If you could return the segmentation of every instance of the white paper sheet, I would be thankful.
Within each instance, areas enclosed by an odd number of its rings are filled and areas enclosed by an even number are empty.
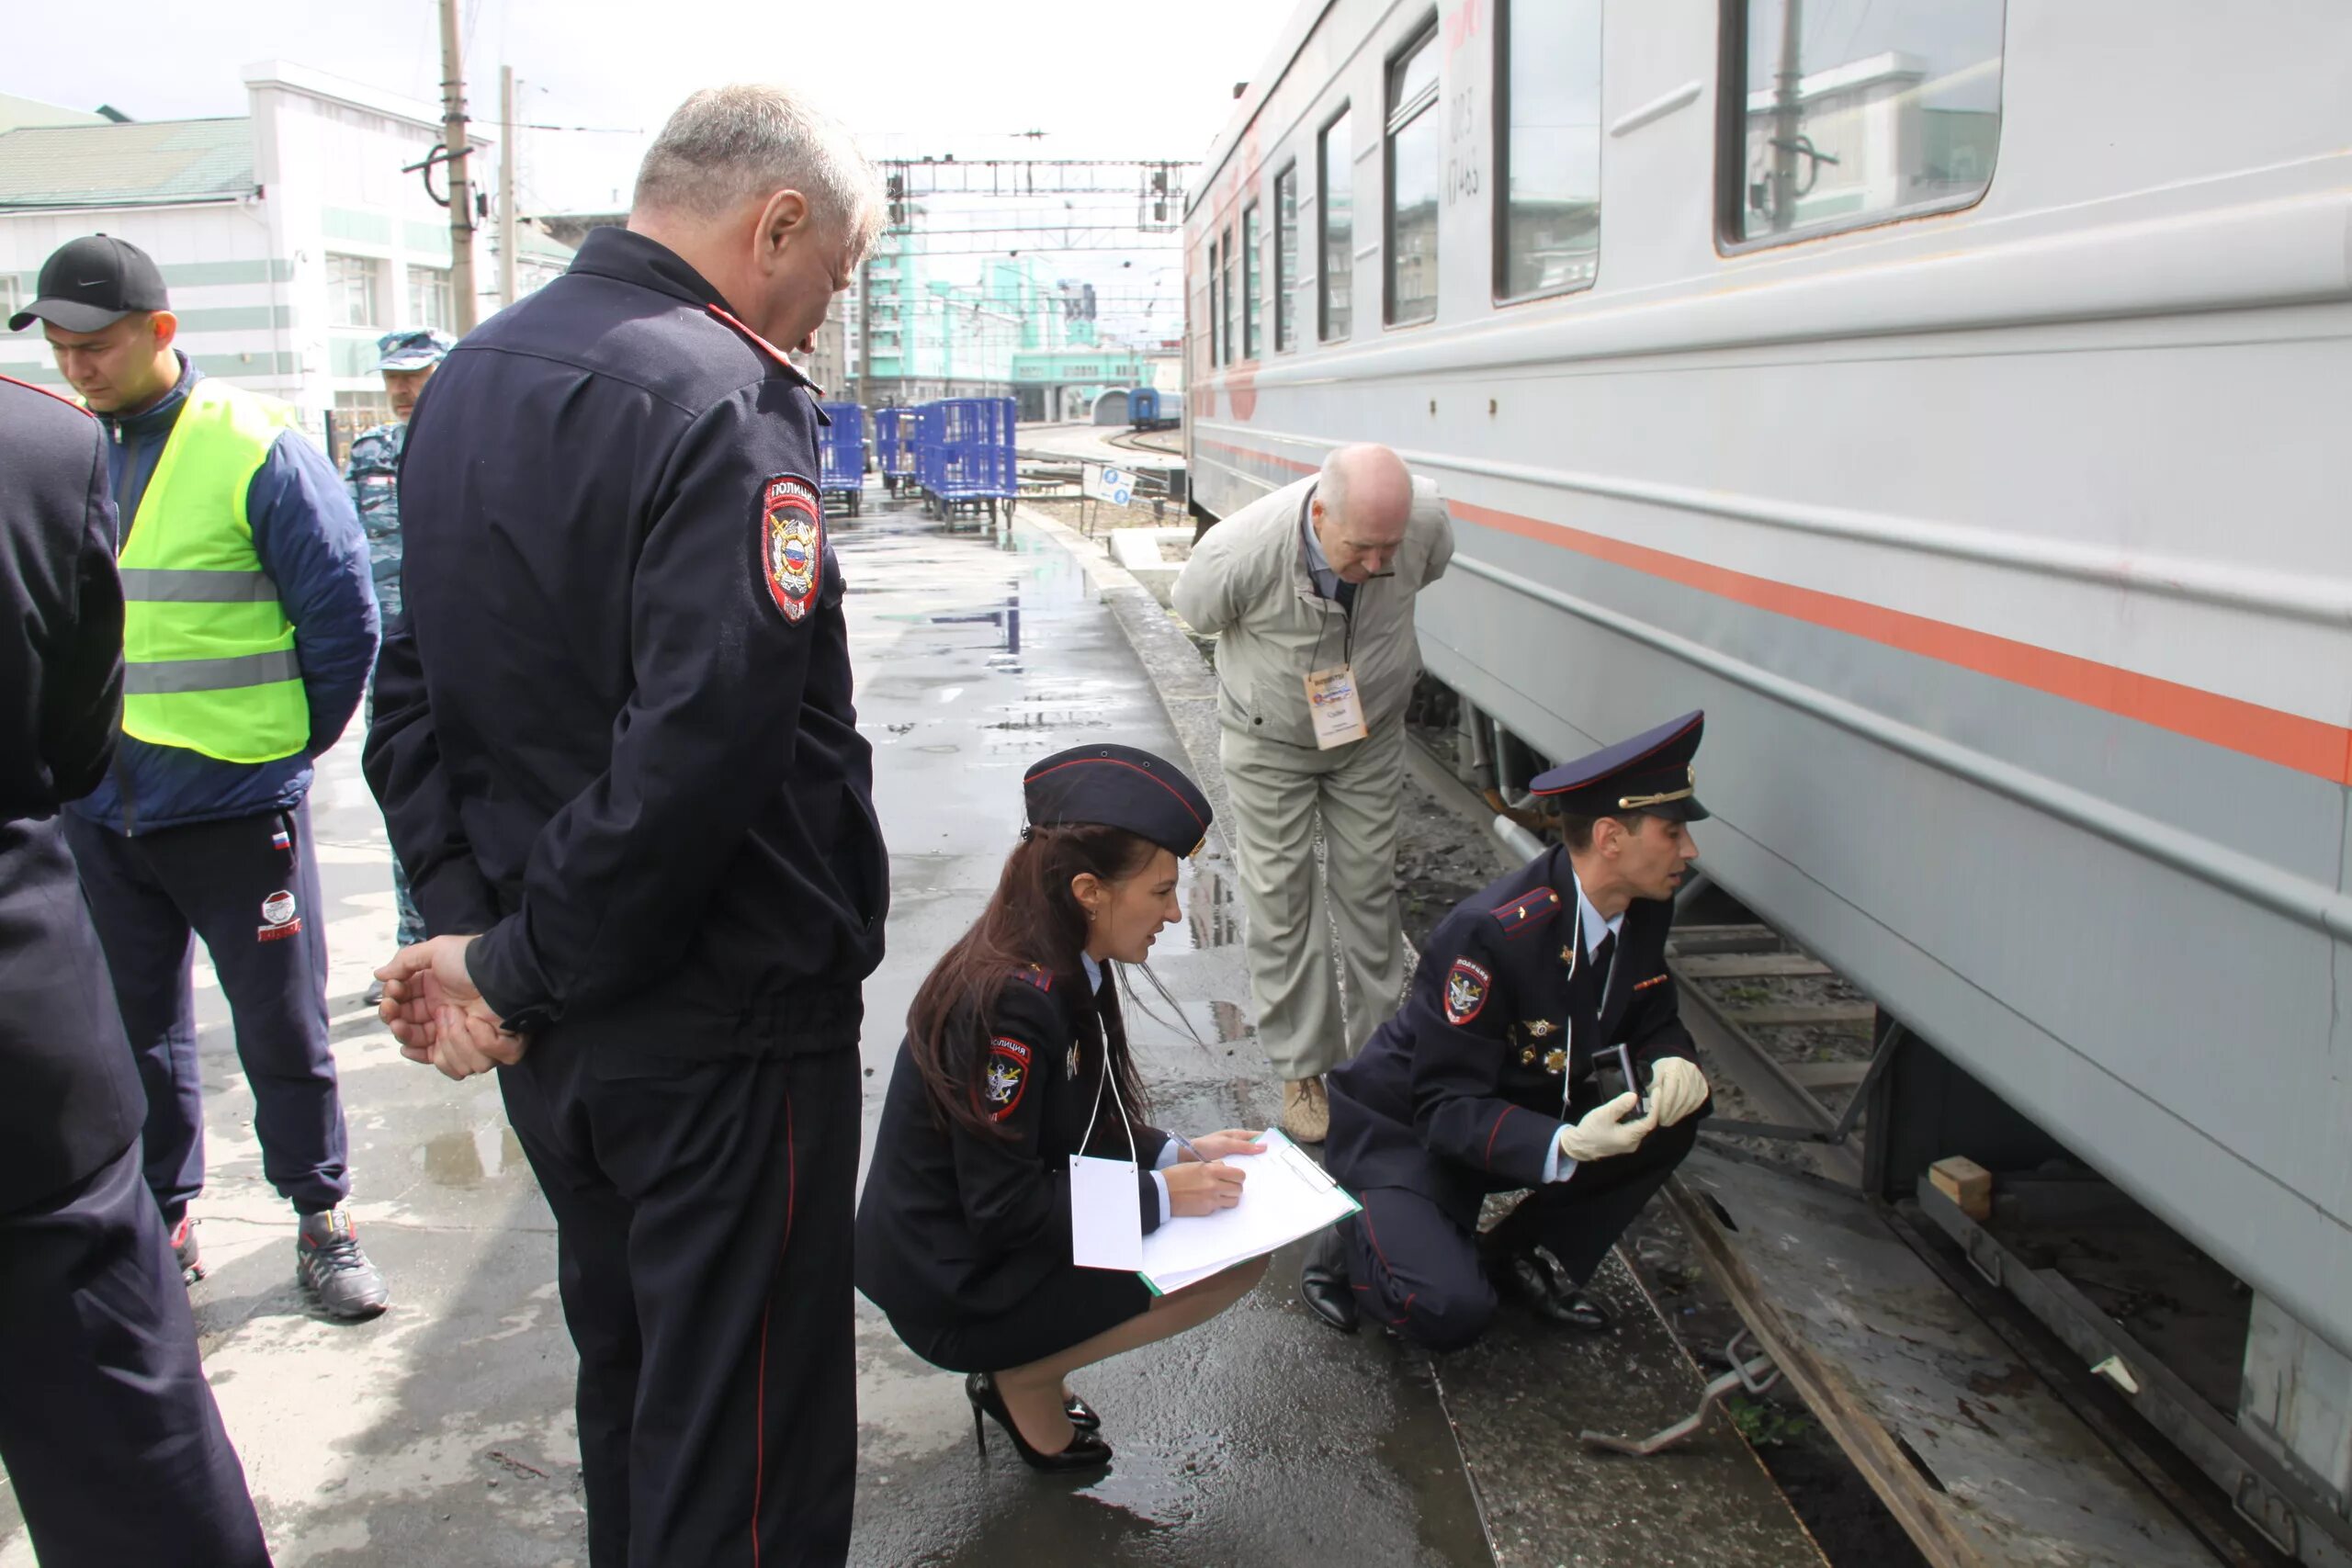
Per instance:
[[[1139,1269],[1144,1263],[1137,1167],[1134,1162],[1075,1156],[1069,1160],[1074,1264],[1080,1267],[1125,1270]]]
[[[1243,1260],[1267,1253],[1357,1212],[1360,1206],[1278,1129],[1269,1129],[1261,1139],[1265,1153],[1234,1157],[1230,1163],[1247,1173],[1240,1201],[1232,1209],[1200,1217],[1173,1217],[1142,1240],[1140,1271],[1147,1284],[1162,1295]]]

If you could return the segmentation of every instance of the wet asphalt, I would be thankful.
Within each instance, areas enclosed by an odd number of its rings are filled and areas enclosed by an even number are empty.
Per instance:
[[[1372,1331],[1348,1341],[1312,1319],[1295,1299],[1295,1247],[1254,1293],[1210,1326],[1080,1374],[1072,1383],[1101,1412],[1118,1457],[1106,1474],[1073,1482],[1033,1476],[998,1438],[978,1455],[959,1380],[910,1356],[871,1306],[858,1299],[860,1457],[853,1562],[873,1565],[1297,1563],[1464,1568],[1489,1563],[1816,1562],[1744,1449],[1719,1419],[1672,1464],[1637,1472],[1577,1452],[1570,1434],[1592,1416],[1630,1431],[1686,1411],[1698,1384],[1621,1269],[1605,1283],[1632,1328],[1620,1341],[1564,1346],[1529,1324],[1504,1326],[1484,1351],[1436,1365]],[[395,1305],[372,1324],[336,1325],[308,1309],[292,1280],[293,1216],[266,1187],[226,1010],[199,953],[198,1008],[208,1103],[209,1184],[195,1211],[210,1274],[192,1292],[208,1368],[279,1565],[585,1566],[572,1398],[573,1357],[556,1298],[553,1224],[488,1080],[455,1085],[402,1060],[358,997],[392,939],[389,849],[359,771],[356,729],[323,761],[311,801],[325,886],[330,983],[362,1240],[391,1280]],[[861,725],[876,748],[876,797],[893,863],[888,956],[866,987],[865,1141],[869,1149],[908,1001],[926,968],[979,909],[1018,829],[1020,773],[1037,756],[1093,739],[1184,756],[1167,707],[1078,558],[1047,529],[956,530],[884,507],[873,493],[865,517],[831,524],[849,600]],[[1129,1018],[1158,1123],[1189,1132],[1266,1122],[1279,1100],[1250,1030],[1233,890],[1214,838],[1182,887],[1185,920],[1160,939],[1151,966],[1176,1005],[1148,992]],[[34,1562],[6,1484],[0,1484],[0,1568]]]

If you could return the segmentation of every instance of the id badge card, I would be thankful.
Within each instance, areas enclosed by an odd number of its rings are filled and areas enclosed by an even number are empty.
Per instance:
[[[1074,1155],[1069,1161],[1073,1262],[1077,1267],[1133,1271],[1141,1269],[1143,1258],[1137,1166],[1133,1162]]]
[[[1318,749],[1329,750],[1368,737],[1351,665],[1345,663],[1310,672],[1304,679],[1314,734]]]

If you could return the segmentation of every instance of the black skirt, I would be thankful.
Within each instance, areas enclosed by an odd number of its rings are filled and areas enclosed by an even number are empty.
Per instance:
[[[1110,1329],[1148,1310],[1154,1297],[1135,1272],[1064,1266],[1050,1275],[1010,1310],[985,1317],[931,1326],[891,1314],[890,1325],[909,1348],[928,1362],[952,1372],[997,1371],[1027,1364],[1058,1353]]]

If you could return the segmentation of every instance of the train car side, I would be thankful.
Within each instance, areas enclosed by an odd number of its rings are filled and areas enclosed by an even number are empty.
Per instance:
[[[1186,231],[1192,333],[1186,452],[1196,503],[1215,516],[1308,471],[1339,439],[1383,439],[1445,486],[1460,533],[1455,567],[1420,610],[1430,669],[1543,753],[1566,755],[1687,706],[1709,708],[1707,870],[2325,1340],[2352,1353],[2352,1032],[2335,998],[2352,964],[2345,827],[2352,728],[2352,536],[2338,521],[2351,484],[2352,289],[2344,251],[2352,163],[2352,38],[2339,12],[2266,7],[2269,25],[2213,30],[2118,3],[2009,6],[1999,45],[1997,156],[1981,199],[1786,243],[1727,242],[1719,191],[1755,171],[1724,168],[1743,121],[1724,103],[1734,3],[1615,0],[1599,8],[1598,249],[1589,273],[1541,298],[1498,304],[1496,30],[1510,5],[1464,0],[1439,13],[1340,0],[1303,11],[1214,156]],[[1442,174],[1428,321],[1385,324],[1404,280],[1386,263],[1396,62],[1432,37]],[[1329,260],[1352,318],[1327,341]],[[1333,192],[1352,206],[1343,246],[1323,245]],[[1331,127],[1347,133],[1344,170],[1326,189]]]

